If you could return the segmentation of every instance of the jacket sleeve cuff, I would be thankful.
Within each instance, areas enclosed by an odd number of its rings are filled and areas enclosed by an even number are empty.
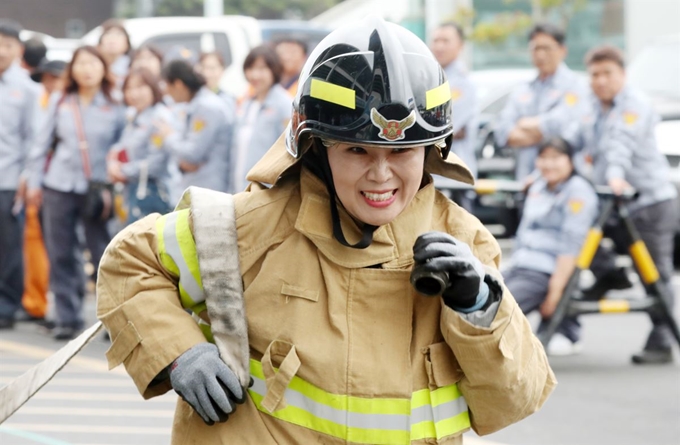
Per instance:
[[[480,286],[480,291],[476,299],[474,304],[470,307],[463,308],[451,305],[450,307],[454,310],[461,313],[467,314],[473,312],[478,311],[483,308],[486,304],[489,296],[489,289],[488,285],[483,281]]]
[[[169,381],[153,381],[159,374],[180,355],[195,345],[206,341],[200,327],[181,305],[176,280],[165,271],[158,258],[155,236],[155,225],[157,217],[152,215],[141,220],[125,229],[116,236],[104,253],[99,268],[97,284],[97,315],[110,333],[112,344],[106,354],[111,370],[122,363],[143,397],[148,398],[162,394],[171,389]]]

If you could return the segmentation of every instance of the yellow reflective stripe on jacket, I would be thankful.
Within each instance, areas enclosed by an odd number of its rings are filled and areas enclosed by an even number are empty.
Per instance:
[[[189,208],[179,211],[170,213],[159,218],[156,224],[159,255],[163,266],[171,273],[179,277],[179,291],[183,306],[190,309],[205,301],[194,240],[189,227]]]
[[[261,363],[251,359],[251,373],[254,383],[249,392],[258,410],[281,420],[352,442],[378,444],[409,444],[414,440],[433,438],[438,439],[461,432],[470,427],[470,423],[467,405],[456,384],[433,390],[425,389],[414,392],[411,400],[388,398],[363,398],[329,393],[296,376],[292,380],[285,392],[286,407],[270,414],[261,404],[266,392],[266,386]]]

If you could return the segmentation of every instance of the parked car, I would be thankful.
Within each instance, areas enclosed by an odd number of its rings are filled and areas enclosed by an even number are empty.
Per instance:
[[[129,34],[133,48],[146,44],[152,44],[164,52],[174,47],[182,46],[196,53],[211,51],[217,51],[221,53],[228,67],[222,80],[222,88],[235,94],[240,95],[246,88],[247,84],[242,72],[242,64],[251,48],[260,44],[262,40],[259,24],[255,18],[242,16],[224,16],[220,17],[163,17],[128,19],[124,23]],[[82,44],[97,45],[101,34],[101,27],[97,27],[85,35],[82,39]]]
[[[242,66],[246,56],[252,48],[264,42],[273,41],[286,36],[291,36],[306,42],[310,50],[331,31],[310,23],[300,21],[268,20],[259,21],[252,17],[229,15],[218,17],[162,17],[129,19],[124,22],[125,27],[130,35],[132,46],[136,48],[144,44],[152,44],[163,51],[179,46],[184,47],[196,53],[212,51],[220,52],[228,66],[221,83],[223,89],[239,96],[247,89],[247,83],[243,75]],[[82,44],[97,45],[101,33],[101,27],[96,27],[82,38]]]

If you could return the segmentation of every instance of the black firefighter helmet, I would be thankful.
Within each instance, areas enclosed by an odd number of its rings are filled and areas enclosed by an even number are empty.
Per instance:
[[[424,42],[407,30],[376,17],[369,17],[353,25],[345,26],[329,34],[312,52],[301,73],[298,91],[293,103],[292,119],[286,137],[286,146],[291,155],[298,158],[303,154],[304,138],[311,136],[361,145],[392,146],[427,146],[437,144],[440,148],[442,157],[446,159],[450,146],[453,129],[451,119],[450,88],[442,69]]]

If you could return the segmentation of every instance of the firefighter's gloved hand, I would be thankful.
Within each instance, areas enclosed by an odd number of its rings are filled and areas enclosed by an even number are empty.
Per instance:
[[[449,280],[449,285],[444,291],[442,296],[446,305],[459,312],[470,312],[481,309],[485,305],[489,295],[489,286],[484,282],[485,274],[483,264],[473,255],[469,246],[446,233],[433,231],[421,235],[416,241],[414,247],[414,266],[430,272],[444,272],[448,274]]]
[[[183,400],[193,407],[206,424],[212,425],[216,422],[223,422],[228,419],[228,415],[234,411],[235,405],[245,402],[245,391],[241,386],[237,377],[220,358],[217,347],[210,343],[201,343],[188,350],[173,362],[170,369],[170,380],[173,388]]]

